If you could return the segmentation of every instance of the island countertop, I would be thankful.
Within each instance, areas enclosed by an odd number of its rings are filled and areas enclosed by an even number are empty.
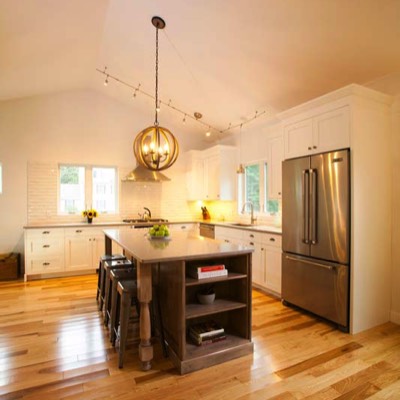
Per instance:
[[[133,255],[136,260],[143,264],[160,262],[197,259],[215,257],[229,256],[241,254],[252,253],[254,249],[247,246],[234,244],[207,238],[188,232],[172,232],[170,237],[166,239],[150,239],[146,233],[141,230],[108,229],[104,230],[105,235]]]

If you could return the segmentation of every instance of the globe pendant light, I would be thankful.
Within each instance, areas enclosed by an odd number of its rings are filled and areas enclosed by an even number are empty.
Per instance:
[[[139,164],[150,170],[157,171],[164,170],[172,166],[178,158],[179,150],[179,146],[177,141],[173,134],[166,128],[159,126],[158,119],[159,104],[158,99],[158,30],[165,28],[165,21],[161,18],[156,16],[152,18],[152,23],[156,29],[156,54],[155,97],[155,120],[154,125],[143,129],[136,137],[133,144],[133,150],[136,158]]]

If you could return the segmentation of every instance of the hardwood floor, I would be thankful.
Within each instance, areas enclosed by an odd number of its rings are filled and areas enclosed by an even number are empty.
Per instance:
[[[254,399],[400,399],[400,326],[390,323],[357,335],[343,334],[328,324],[309,315],[281,305],[279,300],[253,290],[253,339],[255,346],[254,354],[183,376],[179,376],[168,359],[163,358],[160,345],[156,344],[153,368],[150,372],[141,372],[135,344],[130,346],[123,369],[117,369],[117,353],[110,345],[107,333],[102,323],[95,299],[97,276],[88,276],[25,282],[0,282],[0,399],[152,399],[188,400],[205,399],[233,400]]]

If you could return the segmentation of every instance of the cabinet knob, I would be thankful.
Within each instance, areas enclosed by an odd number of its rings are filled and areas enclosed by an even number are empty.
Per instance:
[[[312,150],[312,147],[310,146],[309,145],[308,150]]]
[[[83,231],[81,230],[76,230],[75,232],[77,233],[81,233]]]
[[[50,232],[48,231],[43,231],[42,234],[50,234]]]
[[[249,235],[251,236],[249,237],[254,238],[254,235],[252,234]]]
[[[181,226],[181,229],[186,229],[186,226]]]
[[[93,239],[89,238],[89,242],[90,241]]]
[[[43,264],[43,266],[47,266],[51,264],[48,262],[43,262],[42,266]]]
[[[249,244],[253,246],[254,246],[254,242],[250,242]]]
[[[317,149],[317,145],[316,147],[314,144],[313,149]]]
[[[278,195],[281,195],[281,192],[278,192]]]
[[[269,239],[271,242],[275,242],[275,238],[271,238]]]
[[[43,248],[49,248],[51,246],[49,245],[43,245]]]

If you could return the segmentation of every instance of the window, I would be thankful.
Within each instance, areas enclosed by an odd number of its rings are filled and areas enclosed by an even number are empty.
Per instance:
[[[252,202],[255,211],[269,214],[278,212],[279,206],[277,200],[270,200],[268,197],[268,164],[265,162],[259,162],[246,165],[245,168],[245,172],[239,183],[239,212],[241,212],[243,204],[246,202]]]
[[[60,166],[60,213],[75,214],[80,212],[85,209],[85,168],[81,166]]]
[[[84,209],[91,208],[95,209],[101,213],[117,213],[117,172],[115,167],[97,167],[69,165],[60,165],[59,170],[59,212],[62,214],[80,214]]]
[[[98,212],[116,213],[116,172],[115,168],[107,168],[93,167],[92,172],[92,184],[93,182],[92,193],[93,206]]]

